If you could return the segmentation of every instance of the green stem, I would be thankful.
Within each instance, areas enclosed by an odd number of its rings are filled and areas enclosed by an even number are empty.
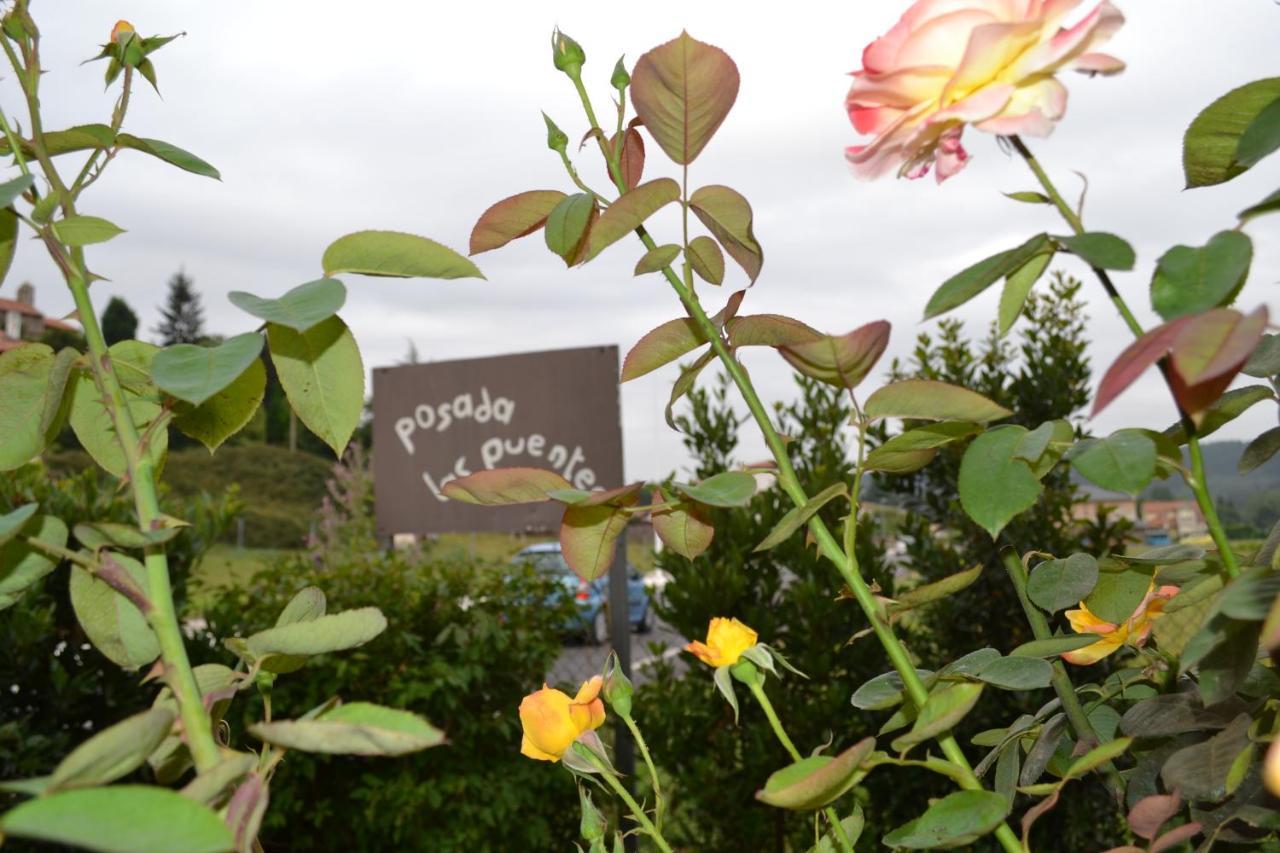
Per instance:
[[[703,309],[695,294],[668,265],[661,270],[705,340],[709,341],[720,362],[741,394],[767,445],[776,462],[779,485],[798,508],[806,505],[808,497],[791,463],[784,441],[777,431],[746,370],[730,351],[728,343]],[[855,555],[847,555],[821,518],[815,515],[809,522],[809,528],[823,554],[837,567],[871,624],[873,630],[903,682],[909,697],[920,707],[927,701],[928,691],[916,671],[908,651],[894,632],[883,607],[859,573]],[[965,789],[981,790],[982,786],[955,738],[949,733],[938,736],[937,741],[946,758],[956,764]],[[1007,853],[1022,853],[1018,837],[1003,823],[994,834]],[[618,191],[625,192],[627,187],[608,148],[601,139],[601,148]],[[599,127],[581,79],[573,79],[591,127]],[[649,251],[658,245],[641,225],[634,231]]]
[[[1079,740],[1091,748],[1099,743],[1099,738],[1077,696],[1073,683],[1061,659],[1055,659],[1052,663],[1051,685],[1060,701],[1068,721]],[[1053,635],[1045,615],[1031,602],[1027,593],[1027,578],[1024,566],[1016,551],[1011,547],[1002,550],[1002,560],[1033,634],[1037,640],[1050,640]],[[1103,766],[1108,785],[1114,795],[1123,798],[1124,784],[1112,762],[1108,761]]]
[[[160,515],[152,459],[144,453],[124,393],[112,366],[108,350],[88,293],[88,273],[82,250],[73,247],[69,259],[47,226],[40,235],[62,272],[73,298],[89,349],[91,369],[124,453],[140,529],[146,531]],[[177,617],[167,559],[162,545],[146,548],[147,595],[153,608],[146,616],[158,640],[166,671],[166,679],[177,700],[187,742],[199,772],[219,762],[218,745],[186,652]],[[33,151],[66,216],[76,215],[75,198],[59,176],[45,143],[38,93],[40,75],[38,47],[33,37],[24,68],[5,39],[0,39],[22,85],[30,119]]]
[[[1187,442],[1192,464],[1192,478],[1185,478],[1192,490],[1229,576],[1234,577],[1241,571],[1209,493],[1200,445],[1195,422],[1174,398]],[[1015,135],[1008,138],[1015,149],[1024,160],[1066,222],[1077,235],[1085,232],[1084,224],[1079,214],[1068,205],[1040,163],[1019,137]],[[1104,269],[1093,267],[1094,272],[1115,307],[1134,336],[1141,338],[1144,330]],[[1174,386],[1168,356],[1158,362],[1159,369],[1172,392]]]
[[[638,823],[664,853],[673,853],[672,849],[649,818],[645,812],[621,783],[613,772],[597,758],[592,756],[592,762],[600,771],[606,782],[625,803]]]
[[[662,830],[664,800],[661,790],[658,772],[644,738],[633,718],[629,714],[620,715],[632,735],[650,775],[655,799],[655,813],[654,820],[658,833]]]
[[[748,687],[764,712],[777,738],[794,761],[798,762],[802,760],[802,756],[789,737],[763,689],[760,677],[756,675],[754,679],[746,682]],[[848,837],[834,808],[829,806],[822,810],[835,834],[843,850],[853,853],[852,843]]]

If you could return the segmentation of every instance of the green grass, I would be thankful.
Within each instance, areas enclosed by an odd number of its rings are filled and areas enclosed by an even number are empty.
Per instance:
[[[292,552],[282,549],[270,549],[238,548],[232,545],[215,545],[193,569],[190,581],[190,595],[192,602],[197,608],[220,590],[246,585],[257,572],[267,567],[276,559]]]

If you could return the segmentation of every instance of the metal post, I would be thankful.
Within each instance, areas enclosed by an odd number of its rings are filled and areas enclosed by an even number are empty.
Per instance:
[[[609,577],[610,638],[612,647],[617,656],[619,669],[628,678],[632,677],[631,656],[631,626],[629,614],[628,571],[626,556],[626,533],[617,540],[614,560],[610,568]],[[622,784],[634,794],[635,763],[634,744],[629,731],[620,725],[615,728],[615,747],[614,764],[622,775]],[[635,850],[635,836],[629,835],[626,840],[628,850]]]
[[[245,546],[245,519],[242,515],[236,518],[236,527],[237,531],[236,536],[236,545],[238,549],[243,549]]]

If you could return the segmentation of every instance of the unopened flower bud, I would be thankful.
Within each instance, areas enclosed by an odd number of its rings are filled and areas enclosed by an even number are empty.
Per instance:
[[[626,69],[624,62],[625,57],[620,57],[616,64],[611,76],[611,85],[616,89],[620,91],[624,90],[630,83],[630,76]]]
[[[579,785],[581,812],[580,834],[584,840],[591,842],[603,839],[607,831],[608,826],[607,821],[593,803],[590,793],[583,786]]]
[[[132,24],[125,20],[121,19],[116,22],[111,32],[111,42],[114,44],[124,44],[128,39],[136,34],[135,30]]]
[[[624,717],[630,717],[632,704],[632,697],[634,690],[632,682],[619,668],[616,655],[611,655],[604,674],[603,696],[605,700],[618,715]]]
[[[557,29],[552,35],[553,63],[556,69],[564,72],[571,77],[577,76],[585,62],[585,54],[580,44]]]
[[[567,135],[560,129],[550,117],[543,113],[544,120],[547,128],[547,142],[548,148],[565,155],[567,149],[568,139]]]

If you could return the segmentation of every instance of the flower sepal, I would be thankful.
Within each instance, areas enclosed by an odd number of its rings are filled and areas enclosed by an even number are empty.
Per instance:
[[[562,755],[562,762],[566,768],[577,775],[589,776],[593,774],[609,773],[617,776],[617,771],[612,764],[602,741],[594,730],[588,730],[581,734]]]

